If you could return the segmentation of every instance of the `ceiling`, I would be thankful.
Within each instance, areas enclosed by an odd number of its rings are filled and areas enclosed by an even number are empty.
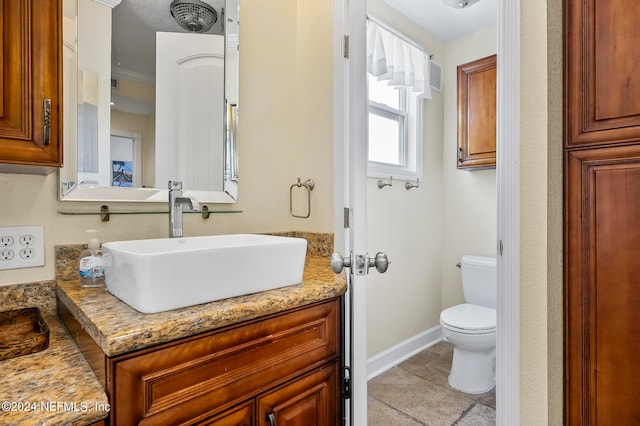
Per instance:
[[[184,32],[172,18],[169,11],[169,1],[163,2],[156,0],[124,0],[113,10],[112,47],[112,64],[116,70],[123,69],[147,76],[152,82],[155,74],[155,31]],[[388,5],[394,8],[411,20],[442,41],[447,41],[471,34],[479,30],[496,25],[497,11],[497,0],[481,0],[465,9],[454,9],[446,5],[440,0],[382,0]],[[204,0],[218,11],[218,21],[208,33],[221,34],[220,13],[224,0]],[[237,32],[237,20],[232,7],[226,10],[227,33]]]
[[[187,32],[178,25],[171,15],[169,8],[170,1],[159,2],[158,0],[124,0],[114,8],[112,18],[112,65],[117,69],[131,71],[142,76],[147,76],[152,82],[155,75],[155,31],[178,32]],[[206,34],[222,34],[221,19],[221,9],[224,4],[224,0],[204,0],[213,6],[218,14],[218,20]],[[230,17],[228,13],[225,20]]]
[[[386,4],[394,8],[411,20],[442,41],[448,41],[472,34],[482,29],[497,25],[497,0],[481,0],[467,8],[455,9],[445,5],[442,0],[383,0]]]

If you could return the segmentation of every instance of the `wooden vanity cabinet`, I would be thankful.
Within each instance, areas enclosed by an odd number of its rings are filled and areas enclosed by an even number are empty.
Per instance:
[[[2,99],[0,106],[0,171],[11,172],[46,173],[62,165],[61,119],[62,99],[61,39],[62,27],[62,0],[37,1],[33,0],[0,0],[0,42],[2,49],[0,60],[0,95]]]
[[[106,358],[106,386],[112,408],[110,425],[142,424],[147,425],[186,424],[234,425],[309,424],[331,426],[338,424],[341,416],[340,403],[340,299],[331,300],[288,311],[262,319],[247,322],[124,355]]]
[[[474,169],[495,168],[496,164],[496,99],[497,55],[487,57],[457,66],[458,128],[457,169]]]

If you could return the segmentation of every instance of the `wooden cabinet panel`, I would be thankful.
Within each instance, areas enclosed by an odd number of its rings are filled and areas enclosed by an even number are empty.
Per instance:
[[[7,164],[18,165],[32,165],[50,167],[62,166],[61,120],[62,96],[61,56],[62,0],[37,1],[31,0],[1,0],[0,5],[0,42],[2,49],[0,56],[0,98],[0,170],[6,170]],[[45,99],[50,99],[50,112],[45,118]]]
[[[458,146],[457,167],[461,169],[475,169],[495,167],[496,161],[496,54],[488,57],[458,66],[457,71],[458,109]]]
[[[640,100],[637,95],[640,90],[640,51],[637,47],[637,40],[640,36],[640,3],[621,0],[565,0],[565,208],[565,275],[564,290],[565,312],[565,425],[602,424],[640,424],[640,407],[637,403],[640,379],[640,367],[637,360],[640,356],[640,282],[640,173]]]
[[[565,117],[567,128],[566,143],[568,147],[601,144],[612,144],[640,139],[640,90],[640,50],[636,47],[640,36],[638,21],[640,15],[640,3],[623,0],[596,1],[592,0],[565,0],[565,17],[566,30],[565,41],[566,72]]]
[[[340,355],[340,318],[339,299],[295,310],[269,318],[223,329],[131,354],[113,358],[108,361],[107,376],[112,409],[112,424],[128,424],[132,423],[165,425],[186,422],[193,418],[210,417],[309,371],[338,359]]]
[[[333,426],[339,424],[339,391],[337,378],[338,374],[338,364],[334,363],[333,365],[323,368],[273,391],[267,395],[258,398],[258,424],[269,426],[293,426],[300,425]]]
[[[184,423],[186,425],[212,426],[251,426],[256,424],[254,417],[255,411],[255,404],[253,400],[251,400],[239,406],[228,410],[212,418],[204,420],[195,419],[191,421]]]
[[[640,407],[637,403],[640,379],[640,286],[640,164],[640,145],[616,147],[568,152],[567,176],[566,223],[567,236],[565,296],[566,316],[565,332],[566,376],[566,424],[610,424],[613,418],[616,424],[640,424]]]

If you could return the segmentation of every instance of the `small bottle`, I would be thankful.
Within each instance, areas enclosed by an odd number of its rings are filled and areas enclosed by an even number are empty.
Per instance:
[[[93,238],[89,240],[88,248],[81,253],[81,257],[79,263],[79,268],[80,282],[82,287],[100,287],[105,285],[105,277],[102,252],[98,239]]]

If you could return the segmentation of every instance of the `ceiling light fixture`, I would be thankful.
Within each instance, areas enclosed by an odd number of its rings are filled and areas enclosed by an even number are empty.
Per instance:
[[[474,4],[478,2],[480,0],[442,0],[444,4],[450,7],[457,9],[461,9],[469,7]]]
[[[193,32],[200,33],[209,31],[213,25],[217,20],[217,13],[211,5],[199,0],[173,0],[170,5],[170,11],[172,16],[180,26],[188,31]]]

